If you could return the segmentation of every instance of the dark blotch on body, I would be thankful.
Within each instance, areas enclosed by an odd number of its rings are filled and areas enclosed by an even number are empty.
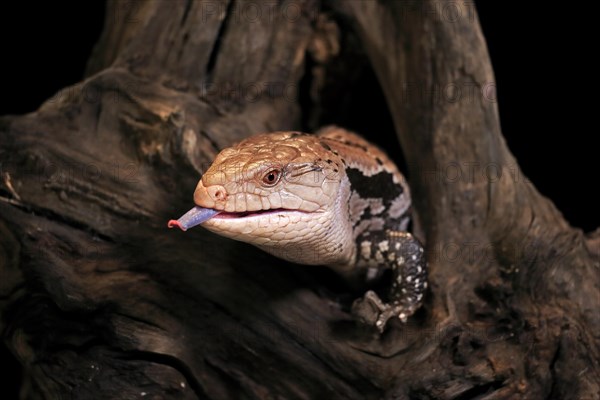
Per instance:
[[[365,176],[360,170],[353,168],[346,168],[347,175],[351,183],[352,189],[358,193],[360,197],[364,199],[371,198],[382,198],[384,205],[388,205],[395,199],[402,194],[404,190],[401,185],[397,184],[393,181],[393,176],[390,172],[382,171],[370,177]]]
[[[320,145],[328,151],[331,151],[331,149],[329,145],[322,141],[321,140]]]

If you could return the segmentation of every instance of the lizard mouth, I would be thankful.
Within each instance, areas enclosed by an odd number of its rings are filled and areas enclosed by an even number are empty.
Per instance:
[[[221,212],[213,217],[215,219],[236,219],[249,217],[262,216],[270,214],[274,214],[280,212],[301,211],[299,210],[295,210],[280,208],[275,208],[277,209],[258,210],[242,212]]]
[[[255,217],[278,213],[285,212],[302,212],[304,211],[280,208],[264,210],[260,210],[241,212],[228,212],[205,208],[196,206],[189,211],[177,220],[170,220],[167,227],[172,228],[177,227],[183,231],[184,231],[201,224],[211,219],[218,219],[222,220],[231,219],[239,219]]]

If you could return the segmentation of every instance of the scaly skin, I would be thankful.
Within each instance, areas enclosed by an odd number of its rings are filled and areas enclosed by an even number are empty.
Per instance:
[[[361,321],[374,325],[381,333],[390,318],[397,317],[404,322],[421,304],[426,286],[426,264],[421,245],[406,230],[409,221],[410,193],[404,178],[393,163],[383,152],[357,135],[336,127],[328,127],[313,135],[296,132],[278,132],[253,136],[221,152],[199,182],[194,194],[194,201],[198,206],[223,211],[201,225],[220,235],[252,244],[280,258],[297,263],[311,265],[326,265],[351,280],[374,279],[383,269],[392,268],[394,279],[386,304],[371,290],[353,304],[353,312]]]

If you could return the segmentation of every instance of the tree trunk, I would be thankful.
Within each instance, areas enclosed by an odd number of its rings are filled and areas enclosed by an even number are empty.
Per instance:
[[[66,398],[361,399],[368,398],[417,399],[600,398],[600,230],[588,237],[568,225],[549,199],[543,198],[521,173],[501,135],[490,63],[473,4],[450,2],[306,1],[248,2],[181,1],[109,2],[105,30],[88,65],[88,79],[55,95],[33,114],[0,119],[2,174],[0,189],[0,327],[5,343],[23,365],[27,380],[23,398]],[[424,306],[406,325],[396,323],[381,337],[353,323],[348,311],[353,295],[329,270],[287,264],[252,247],[197,229],[184,233],[166,230],[166,221],[191,207],[194,184],[219,150],[255,132],[315,128],[328,122],[339,122],[350,107],[344,100],[369,102],[353,89],[362,68],[372,68],[383,90],[408,167],[417,216],[415,230],[426,243],[431,288]],[[376,141],[375,129],[358,132]],[[379,140],[391,145],[396,138],[390,135]]]

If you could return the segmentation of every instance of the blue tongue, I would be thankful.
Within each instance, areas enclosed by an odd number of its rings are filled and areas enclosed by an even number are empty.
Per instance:
[[[177,227],[184,231],[200,224],[220,213],[221,211],[212,209],[204,208],[196,206],[190,210],[177,220],[171,220],[167,223],[169,228]]]

